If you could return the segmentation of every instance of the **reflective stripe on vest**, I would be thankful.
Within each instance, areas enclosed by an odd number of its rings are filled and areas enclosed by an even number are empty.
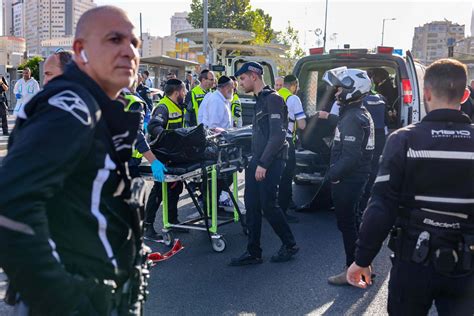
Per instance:
[[[289,97],[293,96],[293,93],[288,89],[284,87],[282,87],[277,93],[284,99],[285,103],[286,104]],[[289,122],[293,122],[293,129],[290,131],[289,129],[288,132],[291,132],[292,136],[293,142],[296,142],[296,120],[294,119],[289,118]]]
[[[128,102],[124,109],[126,112],[130,111],[130,107],[137,102],[145,106],[146,106],[145,102],[140,98],[139,97],[132,94],[126,94],[124,97]],[[140,159],[144,156],[136,149],[134,149],[132,153],[132,158]]]
[[[184,127],[183,110],[170,99],[166,95],[165,97],[161,99],[158,105],[158,106],[163,105],[168,109],[168,122],[166,128],[167,130],[172,129],[174,129]]]
[[[233,99],[231,101],[231,112],[234,122],[238,122],[242,115],[241,103],[239,98],[237,94],[236,93],[233,95]]]
[[[198,115],[198,111],[201,103],[207,93],[200,85],[198,85],[191,90],[191,95],[194,113],[196,116],[196,121],[197,123]]]

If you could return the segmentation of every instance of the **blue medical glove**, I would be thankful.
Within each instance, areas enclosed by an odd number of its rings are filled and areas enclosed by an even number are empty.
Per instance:
[[[143,127],[144,133],[147,133],[147,129],[148,123],[146,122],[145,121]]]
[[[16,94],[15,95],[16,99],[21,99],[22,98],[22,94],[18,93]]]
[[[165,176],[164,172],[167,171],[167,170],[163,163],[162,163],[157,159],[152,162],[151,167],[154,179],[159,182],[164,182],[165,178]]]

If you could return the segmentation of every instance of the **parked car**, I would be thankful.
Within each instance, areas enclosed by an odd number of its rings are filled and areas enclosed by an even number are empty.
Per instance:
[[[300,138],[300,147],[296,154],[297,165],[295,179],[295,183],[320,183],[329,165],[329,155],[335,128],[337,121],[318,120],[314,113],[323,110],[329,112],[334,101],[334,90],[328,88],[327,84],[322,81],[323,74],[330,69],[343,66],[365,70],[371,74],[375,85],[375,89],[387,99],[387,110],[392,114],[387,124],[391,131],[418,121],[426,115],[423,103],[423,79],[425,67],[414,60],[409,50],[404,57],[394,54],[392,47],[378,47],[375,53],[370,52],[366,49],[344,49],[330,50],[328,54],[314,54],[300,59],[295,66],[293,74],[299,78],[300,90],[298,94],[302,101],[304,110],[308,118],[308,126]]]

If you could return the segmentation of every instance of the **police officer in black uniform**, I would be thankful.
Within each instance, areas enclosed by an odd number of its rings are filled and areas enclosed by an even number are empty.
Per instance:
[[[249,233],[247,250],[241,257],[232,259],[230,265],[236,266],[262,263],[262,250],[260,246],[260,241],[262,218],[262,212],[283,244],[278,252],[270,260],[274,262],[282,262],[290,260],[299,250],[291,230],[277,201],[277,192],[287,156],[288,144],[285,139],[288,122],[288,113],[283,99],[272,89],[263,82],[263,68],[258,62],[246,62],[234,75],[239,78],[241,87],[246,93],[253,92],[256,97],[255,113],[253,123],[252,158],[245,172],[245,200],[247,224]]]
[[[460,111],[460,101],[466,85],[466,67],[458,61],[443,58],[427,67],[424,79],[424,102],[427,114],[423,121],[396,131],[389,136],[382,157],[379,171],[360,230],[355,259],[348,272],[348,281],[353,285],[364,288],[371,283],[370,266],[388,233],[392,229],[389,247],[394,250],[393,267],[390,273],[388,311],[390,315],[427,315],[434,300],[439,315],[473,315],[474,309],[474,127],[468,117]]]
[[[369,178],[365,187],[364,190],[359,207],[359,211],[365,210],[371,191],[374,182],[378,172],[379,160],[385,145],[386,135],[388,131],[386,115],[386,99],[381,95],[372,90],[363,100],[363,106],[367,109],[371,116],[374,124],[374,135],[375,145],[371,162],[371,168]]]
[[[371,87],[371,81],[365,71],[340,67],[326,72],[322,79],[332,86],[337,88],[336,99],[340,106],[339,114],[340,118],[336,129],[333,146],[331,151],[330,166],[327,176],[331,183],[332,200],[334,204],[338,227],[342,234],[346,258],[346,267],[343,272],[329,278],[328,282],[333,285],[347,285],[346,276],[347,267],[353,262],[358,230],[359,203],[370,172],[372,155],[374,147],[374,127],[372,119],[368,111],[362,105],[362,101],[369,92]]]
[[[63,75],[55,78],[25,106],[25,112],[19,116],[10,140],[8,153],[0,170],[0,241],[0,265],[8,276],[9,282],[7,301],[15,306],[17,315],[137,315],[141,313],[140,302],[141,240],[139,209],[131,204],[132,191],[126,168],[140,119],[139,114],[124,111],[124,103],[113,101],[124,86],[129,86],[137,72],[139,60],[138,48],[139,40],[133,33],[134,28],[123,10],[106,5],[87,11],[79,20],[74,41],[75,62],[68,65]]]

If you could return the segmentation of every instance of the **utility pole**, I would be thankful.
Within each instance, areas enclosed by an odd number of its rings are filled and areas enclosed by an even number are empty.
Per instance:
[[[205,58],[205,62],[207,66],[209,64],[208,47],[208,0],[203,0],[203,53]]]
[[[326,46],[326,39],[327,23],[328,6],[328,0],[326,0],[325,17],[324,33],[323,38],[323,52],[325,52]]]
[[[140,26],[140,39],[141,43],[143,43],[143,39],[142,24],[142,14],[141,11],[139,16]],[[140,50],[140,57],[143,57],[143,46]]]

